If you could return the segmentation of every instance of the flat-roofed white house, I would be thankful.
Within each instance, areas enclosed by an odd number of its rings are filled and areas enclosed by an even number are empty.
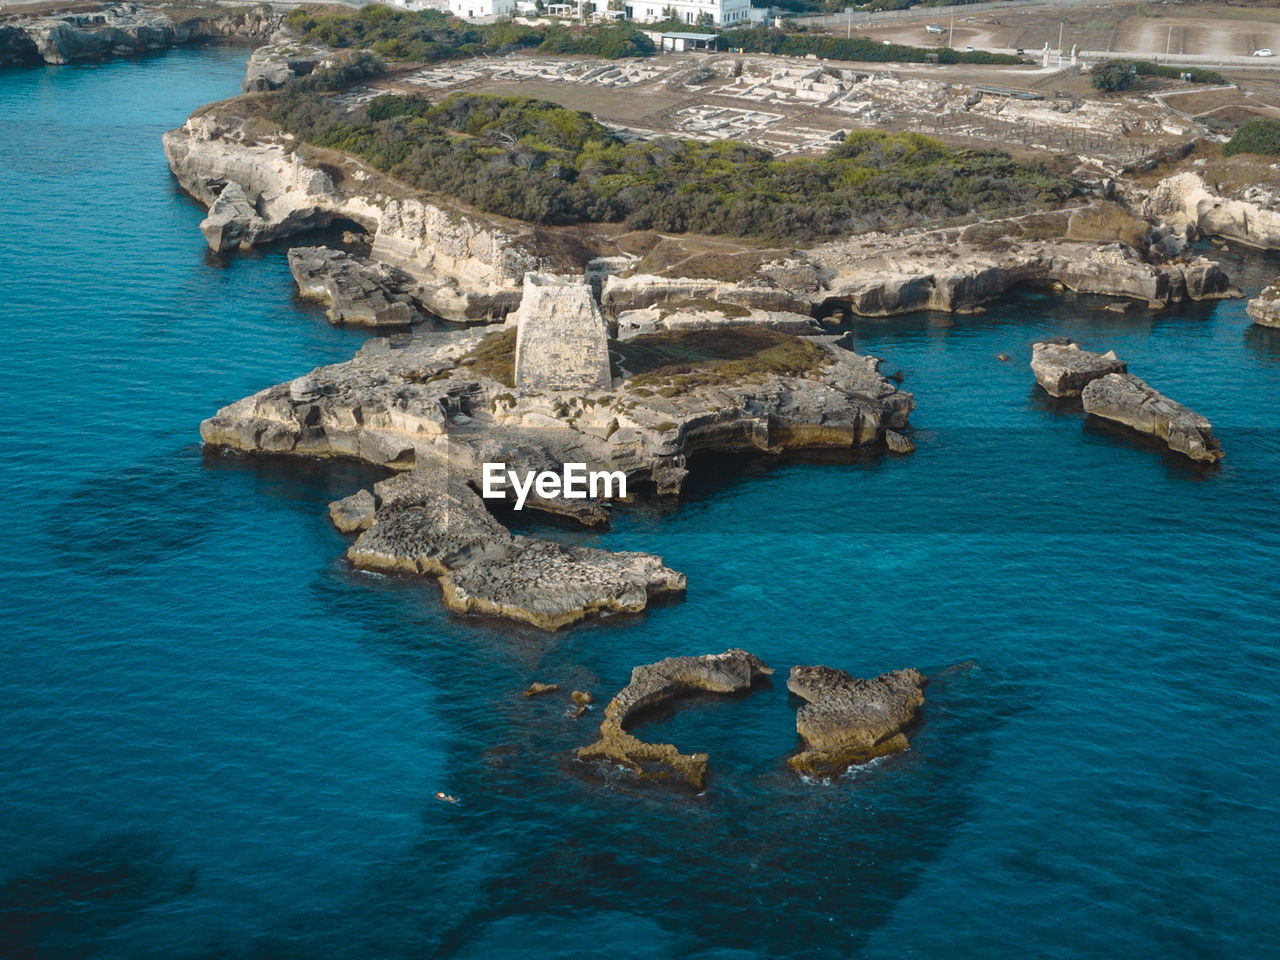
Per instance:
[[[749,24],[751,16],[751,0],[668,0],[630,0],[625,8],[629,20],[653,22],[664,19],[664,11],[674,7],[676,18],[690,25],[705,23],[708,16],[711,24],[717,27],[729,27]]]
[[[455,16],[465,19],[480,19],[490,17],[510,15],[514,14],[516,10],[516,0],[448,0],[448,11]]]

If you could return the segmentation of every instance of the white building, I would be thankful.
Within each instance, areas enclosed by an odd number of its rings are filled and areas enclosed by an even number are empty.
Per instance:
[[[689,25],[694,25],[705,22],[704,15],[709,16],[711,25],[718,27],[744,26],[749,24],[751,16],[751,0],[668,0],[630,0],[625,8],[628,19],[644,22],[654,22],[664,19],[664,11],[674,7],[676,18]]]
[[[515,14],[516,9],[516,0],[448,0],[448,10],[452,15],[468,20]]]

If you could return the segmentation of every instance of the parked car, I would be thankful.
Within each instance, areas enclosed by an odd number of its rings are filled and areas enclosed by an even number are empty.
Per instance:
[[[944,33],[944,28],[938,24],[928,24],[926,27],[926,31],[931,34],[940,34]]]
[[[1261,48],[1253,52],[1252,56],[1259,57],[1269,57],[1273,56],[1272,50],[1269,48]]]
[[[975,47],[972,45],[967,45],[964,52],[971,53],[975,52]]]

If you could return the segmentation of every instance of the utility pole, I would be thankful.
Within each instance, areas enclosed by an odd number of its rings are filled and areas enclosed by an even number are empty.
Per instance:
[[[948,47],[954,49],[954,7],[951,11],[950,30],[948,41]]]
[[[1168,35],[1166,47],[1166,60],[1168,59],[1170,54],[1171,48],[1171,43],[1172,27],[1170,26],[1168,30]]]
[[[1064,22],[1060,22],[1060,33],[1058,49],[1059,58],[1060,60],[1063,48],[1063,38]]]

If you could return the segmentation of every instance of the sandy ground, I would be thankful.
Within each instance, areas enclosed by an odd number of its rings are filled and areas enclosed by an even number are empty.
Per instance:
[[[1156,16],[1139,15],[1137,2],[1100,2],[1095,7],[1039,8],[966,16],[961,8],[955,9],[953,47],[962,48],[969,44],[978,49],[1025,49],[1028,53],[1042,49],[1046,43],[1056,51],[1060,34],[1064,51],[1076,44],[1080,49],[1152,57],[1171,53],[1210,58],[1217,57],[1249,56],[1256,48],[1269,47],[1276,51],[1275,66],[1280,69],[1280,8],[1261,3],[1247,7],[1216,3],[1151,3],[1148,7]],[[952,25],[951,9],[924,11],[918,20],[861,28],[859,32],[877,39],[928,46],[946,45]],[[925,32],[926,23],[938,23],[945,31],[941,36]]]

